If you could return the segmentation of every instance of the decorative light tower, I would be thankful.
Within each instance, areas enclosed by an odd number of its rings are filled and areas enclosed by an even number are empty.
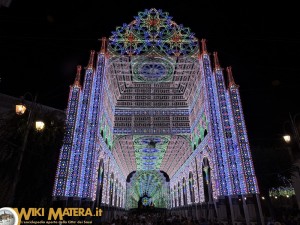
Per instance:
[[[77,69],[76,77],[74,83],[70,87],[68,103],[66,114],[65,130],[65,134],[62,148],[60,154],[58,163],[55,183],[53,193],[57,198],[66,197],[66,185],[67,181],[68,167],[70,160],[70,156],[72,153],[72,147],[75,134],[76,119],[78,111],[80,96],[82,89],[80,82],[81,76],[81,71],[82,67],[78,64]]]

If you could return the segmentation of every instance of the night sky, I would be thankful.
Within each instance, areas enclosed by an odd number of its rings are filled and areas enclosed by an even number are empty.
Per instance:
[[[274,3],[266,6],[252,2],[239,1],[241,5],[236,5],[223,1],[199,1],[200,7],[189,1],[147,1],[143,0],[129,1],[65,1],[51,0],[37,1],[13,0],[8,8],[0,7],[0,92],[6,94],[18,97],[28,91],[33,94],[38,93],[38,103],[61,109],[66,109],[69,90],[69,85],[73,83],[76,71],[76,65],[87,66],[90,50],[100,51],[100,42],[97,40],[104,36],[109,37],[116,27],[132,21],[139,11],[146,9],[155,8],[169,12],[175,22],[190,28],[199,39],[206,38],[209,52],[218,51],[219,60],[222,67],[231,66],[237,84],[239,84],[248,132],[250,137],[250,144],[255,145],[265,142],[272,142],[278,140],[283,133],[284,122],[288,120],[288,113],[300,113],[299,95],[300,85],[300,65],[299,61],[300,43],[300,28],[297,7],[286,2]],[[300,124],[300,115],[297,120]]]

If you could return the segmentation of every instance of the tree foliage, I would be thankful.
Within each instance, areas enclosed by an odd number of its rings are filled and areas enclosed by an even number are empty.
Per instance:
[[[29,133],[23,159],[21,166],[21,170],[17,185],[14,206],[29,207],[42,207],[50,204],[58,157],[63,138],[64,130],[64,113],[57,110],[43,110],[33,114],[33,118],[41,118],[45,123],[45,127],[43,131],[37,132],[34,128],[33,124],[28,124],[28,111],[24,115],[18,116],[12,111],[2,115],[0,118],[2,118],[0,125],[0,205],[6,205],[14,193],[11,193],[12,184],[16,174],[16,168],[20,157],[21,147],[24,140],[25,130],[29,128]]]
[[[289,157],[287,149],[282,145],[266,145],[262,146],[254,147],[252,152],[255,169],[256,174],[261,192],[264,194],[267,194],[269,189],[273,187],[279,187],[284,185],[282,177],[286,177],[287,179],[291,179],[291,161]]]

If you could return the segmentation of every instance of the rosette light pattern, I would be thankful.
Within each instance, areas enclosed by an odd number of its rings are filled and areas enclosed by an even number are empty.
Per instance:
[[[152,9],[148,10],[147,9],[143,12],[140,12],[130,24],[123,24],[123,26],[116,28],[116,31],[112,32],[112,36],[109,38],[108,51],[113,54],[130,55],[137,55],[153,51],[169,55],[169,56],[192,55],[198,52],[199,49],[198,44],[198,40],[190,30],[190,29],[177,24],[172,19],[168,13],[161,10]]]
[[[135,82],[168,82],[172,81],[174,71],[174,67],[173,63],[166,59],[159,57],[134,57],[137,58],[132,60],[133,80]]]

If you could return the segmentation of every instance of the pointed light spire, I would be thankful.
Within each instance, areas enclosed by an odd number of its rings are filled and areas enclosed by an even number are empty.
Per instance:
[[[214,59],[214,65],[215,69],[221,69],[218,57],[218,53],[216,52],[213,53]]]
[[[226,68],[227,72],[228,79],[228,83],[229,87],[236,86],[234,87],[238,87],[235,82],[232,74],[232,70],[231,66],[230,66]]]
[[[93,50],[91,50],[90,55],[89,62],[87,68],[92,69],[94,64],[94,59],[95,51]]]
[[[102,37],[101,41],[102,43],[100,53],[104,54],[106,51],[106,37]]]
[[[206,40],[207,39],[201,39],[202,49],[202,53],[207,53]]]
[[[74,86],[80,86],[81,71],[82,68],[81,65],[78,65],[77,67],[77,71],[74,83]]]

